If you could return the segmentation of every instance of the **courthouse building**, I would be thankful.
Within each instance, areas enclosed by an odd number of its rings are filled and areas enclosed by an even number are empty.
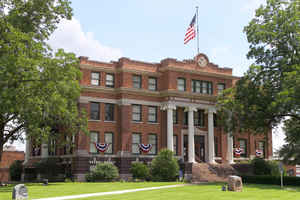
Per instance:
[[[166,148],[172,150],[177,157],[187,163],[201,162],[212,163],[232,163],[239,160],[250,159],[256,156],[258,151],[262,157],[269,159],[272,155],[272,136],[271,131],[266,135],[252,135],[245,133],[235,134],[233,137],[223,131],[222,127],[216,124],[217,111],[215,106],[217,97],[224,89],[232,87],[234,83],[238,78],[232,75],[232,69],[220,67],[210,62],[206,55],[200,54],[193,59],[180,61],[175,59],[167,58],[158,63],[150,63],[123,58],[108,63],[90,60],[86,57],[80,57],[80,68],[84,77],[80,82],[82,89],[81,95],[78,101],[80,108],[84,108],[88,114],[88,128],[91,135],[79,134],[73,140],[75,144],[71,150],[66,148],[55,148],[50,151],[49,146],[56,143],[43,144],[40,151],[30,147],[28,142],[27,149],[30,154],[27,160],[51,156],[61,158],[63,163],[72,163],[72,172],[78,179],[82,179],[87,172],[97,163],[105,161],[113,162],[119,169],[122,176],[128,176],[131,162],[150,162],[161,149]],[[239,154],[235,156],[235,149],[242,149]]]

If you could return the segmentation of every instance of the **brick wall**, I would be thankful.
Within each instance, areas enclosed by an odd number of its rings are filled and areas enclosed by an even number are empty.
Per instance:
[[[0,163],[0,182],[5,182],[9,181],[9,168],[12,163],[16,160],[24,160],[25,156],[25,153],[22,151],[4,151],[2,155],[2,159]]]

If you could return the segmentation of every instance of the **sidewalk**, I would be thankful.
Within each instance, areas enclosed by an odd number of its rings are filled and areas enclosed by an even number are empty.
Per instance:
[[[73,195],[69,196],[53,197],[48,198],[32,199],[35,200],[63,200],[74,199],[90,197],[99,196],[111,195],[128,193],[135,192],[151,190],[165,189],[169,188],[182,187],[191,184],[181,184],[177,185],[172,185],[166,186],[152,187],[136,189],[123,190],[117,191],[107,192],[93,193],[87,194]]]

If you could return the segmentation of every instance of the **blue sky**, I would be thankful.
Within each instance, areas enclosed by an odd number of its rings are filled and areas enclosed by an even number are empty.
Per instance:
[[[203,1],[189,0],[124,0],[120,1],[112,0],[108,1],[90,0],[72,0],[72,6],[74,10],[74,21],[80,24],[80,29],[73,30],[69,30],[68,34],[59,34],[56,32],[53,37],[59,35],[64,35],[58,43],[53,45],[54,47],[63,46],[68,50],[69,43],[71,32],[82,32],[85,37],[99,44],[102,48],[106,48],[105,52],[94,55],[97,50],[93,49],[93,53],[88,55],[87,47],[83,50],[78,49],[76,53],[80,54],[84,54],[92,59],[108,61],[118,59],[119,56],[150,62],[158,62],[167,57],[177,58],[181,60],[195,57],[196,51],[196,40],[192,41],[187,45],[183,45],[184,34],[195,12],[195,7],[199,6],[199,25],[200,51],[208,55],[210,61],[222,67],[230,67],[234,69],[234,75],[241,76],[248,68],[251,62],[245,58],[248,50],[248,44],[243,29],[249,22],[254,14],[254,10],[265,0],[228,0],[224,1],[218,0]]]
[[[252,62],[246,58],[249,46],[243,29],[250,21],[253,18],[255,11],[265,0],[214,0],[207,1],[191,0],[111,0],[107,1],[101,0],[72,0],[72,7],[74,10],[74,18],[70,21],[63,20],[58,26],[58,28],[50,38],[49,43],[54,49],[63,48],[67,51],[75,52],[79,56],[87,56],[92,60],[107,61],[116,60],[121,57],[127,57],[131,59],[149,62],[158,62],[163,59],[168,57],[175,58],[180,60],[193,58],[196,54],[196,39],[185,45],[183,43],[185,32],[195,12],[195,7],[199,6],[199,27],[200,51],[208,56],[210,61],[222,67],[228,67],[233,68],[233,74],[237,76],[242,76]],[[283,144],[283,135],[280,129],[273,136],[274,147],[277,148]]]

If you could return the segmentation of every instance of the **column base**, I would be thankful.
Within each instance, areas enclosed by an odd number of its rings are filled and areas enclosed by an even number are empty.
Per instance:
[[[210,161],[207,162],[210,164],[219,164],[214,160]]]

